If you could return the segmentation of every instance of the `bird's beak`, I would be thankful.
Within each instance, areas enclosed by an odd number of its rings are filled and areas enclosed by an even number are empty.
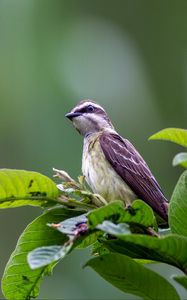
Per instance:
[[[82,114],[78,112],[72,112],[68,113],[64,116],[71,120],[76,117],[80,116]]]

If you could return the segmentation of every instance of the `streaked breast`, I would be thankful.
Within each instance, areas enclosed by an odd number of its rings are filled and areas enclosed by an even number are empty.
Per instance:
[[[136,197],[136,196],[126,183],[123,180],[115,171],[108,161],[107,161],[101,148],[99,140],[100,134],[97,133],[85,138],[84,143],[82,162],[82,172],[85,177],[88,184],[94,192],[102,195],[106,200],[111,201],[116,199],[123,200],[126,204],[130,204]]]

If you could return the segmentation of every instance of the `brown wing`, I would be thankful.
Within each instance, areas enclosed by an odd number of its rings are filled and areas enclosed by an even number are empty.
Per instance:
[[[130,142],[126,139],[124,139],[117,134],[107,133],[103,133],[100,138],[100,144],[106,158],[114,169],[129,186],[135,193],[139,198],[143,200],[151,206],[156,213],[161,216],[164,220],[168,220],[167,210],[168,204],[166,199],[162,192],[160,187],[156,180],[152,174],[149,168],[141,156]]]

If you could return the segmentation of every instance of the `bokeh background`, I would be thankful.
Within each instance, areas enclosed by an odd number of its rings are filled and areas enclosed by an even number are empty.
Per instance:
[[[81,172],[82,139],[64,116],[80,99],[93,98],[106,108],[118,131],[125,137],[129,138],[143,155],[169,199],[182,169],[172,167],[171,162],[173,157],[181,148],[170,143],[147,140],[150,135],[166,127],[186,127],[187,109],[187,0],[160,0],[154,1],[142,0],[27,0],[0,0],[0,167],[34,170],[52,177],[52,167],[66,170],[76,178]],[[124,294],[109,285],[90,269],[82,270],[82,266],[89,255],[89,251],[78,251],[66,258],[55,270],[53,276],[45,279],[42,285],[39,299],[124,299]],[[0,211],[0,270],[1,274],[21,232],[32,219],[40,214],[40,208],[27,207]],[[173,272],[168,265],[152,266],[165,275]],[[176,286],[185,300],[187,296],[183,289]],[[125,299],[140,299],[128,294]]]

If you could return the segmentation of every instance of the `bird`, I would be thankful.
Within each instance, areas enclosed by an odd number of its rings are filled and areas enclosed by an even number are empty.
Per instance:
[[[65,116],[70,119],[77,130],[84,138],[82,160],[82,172],[85,177],[86,181],[91,188],[93,192],[99,194],[108,202],[115,200],[122,200],[127,207],[132,205],[132,202],[136,199],[140,199],[142,200],[152,207],[153,211],[165,221],[168,222],[168,201],[162,192],[161,188],[144,159],[128,139],[122,137],[115,129],[104,108],[93,100],[88,99],[81,101],[68,113]]]

